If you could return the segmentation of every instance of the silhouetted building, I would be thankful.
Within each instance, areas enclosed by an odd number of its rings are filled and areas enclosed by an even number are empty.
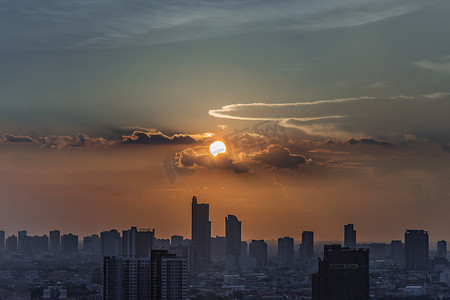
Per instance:
[[[437,242],[437,251],[436,256],[438,257],[447,258],[447,242],[444,240],[442,240]]]
[[[153,250],[151,253],[151,299],[178,299],[183,300],[187,298],[186,289],[186,282],[187,268],[186,259],[181,257],[177,257],[173,254],[169,254],[167,250]]]
[[[5,231],[1,230],[0,231],[0,255],[4,253],[5,251]]]
[[[257,258],[256,259],[256,264],[258,268],[260,268],[265,265],[265,264],[267,260],[267,243],[264,242],[264,240],[252,240],[249,246],[249,256]]]
[[[122,254],[122,247],[120,234],[117,230],[113,229],[109,231],[100,232],[100,250],[101,254],[103,257],[108,256],[118,256]]]
[[[294,239],[290,237],[284,237],[278,239],[278,261],[279,267],[289,267],[293,265],[295,261],[294,246]]]
[[[427,232],[423,230],[407,230],[405,233],[405,265],[407,270],[424,271],[428,269],[429,265],[429,237]]]
[[[60,252],[61,243],[60,238],[60,231],[58,230],[54,230],[49,232],[49,248],[50,252],[54,254],[54,255],[58,255]]]
[[[391,258],[398,264],[404,265],[405,261],[405,255],[404,257],[405,250],[404,245],[401,240],[392,240],[391,243]]]
[[[227,215],[229,216],[225,218],[226,228],[226,254],[229,255],[236,256],[240,256],[241,252],[241,221],[238,220],[236,216],[232,215]]]
[[[87,253],[91,254],[92,255],[100,255],[100,237],[96,234],[92,234],[94,235],[84,237],[83,242],[83,250]]]
[[[104,273],[103,298],[106,300],[120,300],[143,299],[151,299],[151,258],[112,257],[104,257]]]
[[[132,226],[130,230],[123,231],[122,238],[122,256],[127,257],[142,258],[146,257],[150,257],[150,254],[153,247],[154,237],[155,233],[154,229],[138,229]]]
[[[211,257],[215,260],[223,260],[226,255],[226,237],[215,236],[217,237],[211,237]]]
[[[29,254],[30,252],[29,238],[27,234],[27,231],[23,230],[18,232],[18,242],[17,246],[18,252],[25,254]]]
[[[182,246],[183,246],[184,237],[179,235],[173,235],[172,237],[171,235],[170,247],[172,248],[176,248]]]
[[[301,259],[310,259],[314,257],[314,233],[311,231],[303,231],[302,234],[302,241],[300,245],[299,253]]]
[[[196,264],[200,270],[205,268],[209,265],[211,256],[211,223],[209,219],[209,204],[200,204],[197,202],[197,198],[193,195],[192,204],[192,238],[193,244],[197,249],[197,262]]]
[[[245,241],[241,241],[241,249],[240,256],[248,256],[248,243]]]
[[[72,256],[78,253],[78,236],[70,233],[68,234],[62,235],[61,240],[61,254],[65,256]]]
[[[342,248],[341,245],[326,245],[324,248],[324,256],[323,260],[319,260],[319,266],[318,273],[313,275],[312,280],[312,299],[315,300],[369,300],[369,251],[365,249],[358,249]]]
[[[354,225],[352,224],[348,224],[344,226],[344,247],[352,248],[356,248],[356,230],[354,230]]]
[[[6,252],[11,253],[13,253],[17,251],[17,246],[18,240],[16,236],[14,234],[6,239]]]

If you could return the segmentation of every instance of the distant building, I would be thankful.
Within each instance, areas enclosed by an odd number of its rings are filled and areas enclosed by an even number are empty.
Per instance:
[[[17,246],[18,240],[16,236],[14,234],[6,239],[6,243],[5,247],[6,252],[11,253],[17,252]]]
[[[324,259],[319,261],[319,266],[318,273],[313,275],[312,282],[312,300],[318,300],[344,299],[347,300],[369,300],[369,251],[364,249],[356,249],[342,248],[341,245],[326,245],[324,248]]]
[[[211,237],[211,255],[212,259],[217,260],[222,260],[225,258],[226,254],[226,238],[222,236]]]
[[[267,261],[267,242],[266,244],[264,240],[252,240],[249,246],[249,256],[256,258],[256,266],[259,268],[263,267]]]
[[[179,235],[173,235],[172,237],[171,235],[170,247],[172,248],[176,248],[182,246],[183,246],[184,237]]]
[[[248,243],[245,241],[241,241],[241,249],[240,256],[248,256]]]
[[[405,261],[404,255],[405,251],[405,249],[404,245],[401,240],[392,240],[391,243],[391,259],[392,259],[398,264],[404,265]]]
[[[60,247],[61,243],[60,236],[60,231],[58,230],[54,230],[49,232],[49,239],[50,237],[49,244],[49,249],[52,254],[57,255],[60,253]]]
[[[407,270],[422,271],[428,270],[429,266],[429,237],[427,232],[423,230],[407,230],[405,233],[405,265]]]
[[[83,240],[83,250],[87,253],[91,254],[92,255],[100,255],[100,237],[96,234],[92,234],[94,235],[84,237]]]
[[[200,204],[197,202],[197,198],[193,195],[192,204],[192,238],[193,244],[197,249],[197,262],[196,264],[200,270],[206,268],[209,264],[211,260],[211,223],[209,219],[209,204]]]
[[[70,233],[66,234],[61,237],[61,254],[65,256],[72,256],[78,253],[78,236]]]
[[[437,251],[436,256],[438,257],[447,258],[447,242],[444,240],[442,240],[437,242]]]
[[[229,216],[225,218],[226,230],[226,254],[229,255],[236,256],[240,256],[241,252],[241,221],[238,220],[236,216],[232,215],[227,215]]]
[[[356,248],[356,231],[354,228],[354,224],[348,224],[344,226],[344,247],[352,248]]]
[[[314,233],[311,231],[303,231],[302,234],[302,241],[300,245],[299,251],[300,259],[310,259],[314,257]]]
[[[153,247],[154,237],[155,233],[154,229],[138,229],[132,226],[130,230],[124,230],[122,234],[122,256],[136,258],[141,258],[150,257],[150,254]]]
[[[0,255],[4,253],[5,251],[5,231],[1,230],[0,231]]]
[[[121,253],[122,247],[120,234],[117,230],[113,229],[109,231],[100,232],[100,250],[101,256],[105,257],[106,256],[116,256],[121,255]]]
[[[290,237],[284,237],[278,239],[278,261],[279,267],[289,267],[293,265],[295,261],[294,246],[294,239]]]

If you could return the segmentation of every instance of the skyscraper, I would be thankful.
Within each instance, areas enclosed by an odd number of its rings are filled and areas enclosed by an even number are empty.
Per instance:
[[[78,253],[78,236],[70,233],[66,234],[61,237],[61,254],[65,256],[72,256]]]
[[[447,242],[444,240],[442,240],[437,242],[437,251],[436,256],[438,257],[447,258]]]
[[[407,270],[424,271],[428,269],[429,261],[429,237],[427,232],[423,230],[406,230],[405,235],[405,264]]]
[[[226,230],[226,254],[229,255],[236,256],[240,256],[241,252],[241,221],[238,220],[236,216],[232,215],[227,215],[229,216],[225,218]]]
[[[185,258],[177,257],[173,254],[169,254],[167,250],[153,250],[151,254],[151,299],[177,299],[182,300],[186,299],[186,282],[187,266]]]
[[[52,254],[57,255],[60,253],[60,231],[58,230],[54,230],[49,232],[50,242],[49,249]]]
[[[135,258],[144,257],[149,257],[153,246],[155,231],[154,229],[138,229],[132,226],[130,230],[123,231],[122,238],[122,255],[128,257],[137,257]]]
[[[267,242],[266,244],[264,240],[252,240],[249,246],[249,256],[257,258],[256,259],[256,264],[258,268],[260,268],[265,265],[265,264],[267,260]]]
[[[365,249],[354,249],[342,248],[341,245],[326,245],[324,248],[324,259],[319,261],[319,266],[318,273],[313,275],[312,292],[312,300],[329,300],[333,299],[342,300],[369,300],[369,251]]]
[[[1,230],[0,231],[0,255],[4,253],[5,249],[5,231]]]
[[[290,237],[284,237],[278,239],[278,263],[280,267],[289,267],[293,265],[295,261],[294,246],[294,239]]]
[[[300,258],[303,259],[310,259],[314,257],[314,233],[311,231],[303,231],[302,234],[302,241],[300,247]]]
[[[348,224],[344,226],[344,247],[352,248],[356,248],[356,230],[354,230],[354,225],[352,224]]]
[[[100,252],[103,257],[108,256],[116,256],[120,254],[121,254],[121,248],[122,246],[120,242],[121,241],[120,234],[117,230],[113,229],[109,231],[100,232]]]
[[[391,243],[391,258],[398,264],[404,265],[405,261],[404,255],[405,253],[405,249],[404,245],[401,240],[392,240]]]
[[[151,299],[151,258],[112,257],[104,257],[104,291],[103,295],[104,300],[120,300],[143,299]]]
[[[13,253],[17,251],[17,242],[18,244],[17,237],[14,235],[10,236],[6,239],[6,252],[11,253]]]
[[[197,198],[193,195],[192,204],[192,240],[195,247],[197,247],[197,265],[200,270],[205,268],[209,265],[210,261],[211,253],[211,223],[209,219],[209,204],[200,204],[197,202]]]

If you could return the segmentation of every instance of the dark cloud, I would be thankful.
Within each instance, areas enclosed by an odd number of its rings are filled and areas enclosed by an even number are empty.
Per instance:
[[[361,138],[355,138],[351,137],[353,138],[348,138],[345,142],[346,144],[355,145],[361,144],[364,145],[375,145],[384,147],[389,148],[395,146],[391,143],[386,141],[377,140],[371,137]]]
[[[260,163],[270,167],[274,167],[277,169],[281,169],[285,168],[292,169],[297,169],[299,165],[305,164],[306,160],[304,156],[297,154],[292,154],[288,148],[283,147],[279,145],[270,145],[267,149],[245,156],[246,158]]]
[[[0,143],[4,143],[19,144],[33,144],[37,142],[32,138],[27,136],[21,136],[8,134],[4,134],[2,138],[1,140],[0,138]]]
[[[193,144],[197,142],[194,138],[189,135],[185,134],[175,134],[171,136],[168,136],[160,132],[152,133],[153,132],[135,131],[131,135],[123,136],[122,139],[122,144],[143,144],[150,145],[173,144]]]
[[[199,154],[195,151],[190,148],[180,152],[176,154],[175,158],[176,160],[175,164],[180,168],[188,168],[195,169],[203,167],[203,168],[220,169],[226,169],[231,170],[237,173],[246,173],[250,170],[247,162],[243,161],[234,161],[225,154],[220,153],[216,157],[206,154]]]

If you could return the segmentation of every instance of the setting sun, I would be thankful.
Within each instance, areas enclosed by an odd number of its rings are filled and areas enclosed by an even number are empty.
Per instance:
[[[226,151],[226,147],[224,143],[220,141],[214,141],[210,146],[210,152],[213,156],[217,156],[220,153],[225,153]]]

